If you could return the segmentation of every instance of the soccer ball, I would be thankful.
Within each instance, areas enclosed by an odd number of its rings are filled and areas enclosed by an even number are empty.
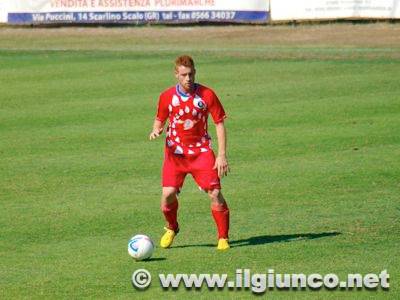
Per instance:
[[[148,236],[144,235],[135,235],[129,240],[128,247],[128,252],[131,257],[138,261],[143,260],[150,258],[153,253],[154,249],[154,244],[153,242]]]

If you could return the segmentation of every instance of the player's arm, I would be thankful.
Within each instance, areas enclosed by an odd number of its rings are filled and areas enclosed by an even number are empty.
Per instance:
[[[224,122],[220,122],[215,125],[216,126],[216,130],[218,145],[218,154],[215,162],[214,169],[217,169],[218,173],[218,175],[221,179],[224,176],[226,176],[229,170],[229,167],[226,156],[226,149],[227,139],[226,130],[224,124]]]
[[[152,140],[157,138],[158,137],[159,137],[162,132],[164,127],[165,121],[163,122],[157,119],[156,118],[153,124],[153,128],[152,131],[149,136],[149,139]]]
[[[159,98],[157,109],[157,113],[153,124],[153,128],[149,136],[150,141],[151,140],[155,139],[160,136],[164,128],[165,123],[167,118],[169,114],[169,112],[166,100],[168,98],[164,97],[164,94],[161,94]]]

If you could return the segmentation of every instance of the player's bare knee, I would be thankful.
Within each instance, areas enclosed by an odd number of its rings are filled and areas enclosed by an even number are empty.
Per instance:
[[[176,188],[170,187],[163,187],[162,192],[162,201],[165,202],[169,203],[174,202],[177,198],[177,192]]]
[[[225,201],[220,189],[213,189],[208,191],[208,194],[212,202],[216,204],[221,204],[225,203]]]

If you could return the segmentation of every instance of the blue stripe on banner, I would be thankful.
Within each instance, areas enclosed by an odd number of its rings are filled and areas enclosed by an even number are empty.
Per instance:
[[[131,12],[59,12],[37,13],[8,13],[8,24],[37,24],[72,23],[133,23],[137,24],[148,23],[170,23],[205,22],[267,22],[270,16],[269,12],[259,11],[150,11],[146,12],[135,11]]]

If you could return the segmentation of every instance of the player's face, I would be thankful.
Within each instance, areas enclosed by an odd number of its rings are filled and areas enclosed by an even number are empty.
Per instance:
[[[195,79],[195,69],[189,68],[191,67],[182,66],[178,66],[175,71],[175,75],[180,85],[185,91],[186,92],[192,92],[194,87]]]

